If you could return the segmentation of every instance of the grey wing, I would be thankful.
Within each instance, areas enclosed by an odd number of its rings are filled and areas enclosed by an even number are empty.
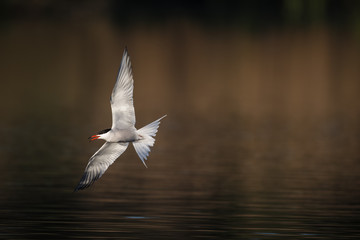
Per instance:
[[[95,181],[100,178],[110,165],[127,149],[128,143],[112,143],[106,142],[90,159],[83,175],[78,185],[74,190],[77,191],[88,187]]]
[[[133,104],[133,79],[130,58],[127,52],[127,49],[125,49],[123,55],[122,61],[118,75],[110,100],[112,112],[112,129],[116,128],[121,129],[128,128],[135,125],[135,112]]]

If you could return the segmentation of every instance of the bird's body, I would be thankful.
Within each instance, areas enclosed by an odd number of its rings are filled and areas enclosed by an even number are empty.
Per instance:
[[[125,49],[116,83],[112,92],[110,100],[112,112],[112,127],[101,131],[89,138],[92,141],[98,139],[102,139],[107,142],[91,157],[85,170],[84,174],[75,190],[76,191],[89,187],[92,183],[102,176],[107,169],[127,148],[129,143],[132,143],[139,157],[146,167],[145,161],[149,155],[150,149],[154,144],[155,140],[154,137],[160,124],[160,120],[166,116],[166,115],[140,129],[135,129],[135,112],[133,104],[133,80],[130,59],[126,49]]]

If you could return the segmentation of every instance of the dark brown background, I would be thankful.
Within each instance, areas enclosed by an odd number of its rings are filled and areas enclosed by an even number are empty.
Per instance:
[[[360,119],[360,6],[358,1],[259,1],[157,1],[3,1],[0,5],[0,71],[1,75],[0,102],[1,116],[0,173],[0,238],[64,238],[183,239],[203,238],[208,239],[354,239],[360,237],[359,159]],[[132,59],[135,84],[134,97],[138,128],[168,113],[160,127],[146,170],[131,146],[92,188],[76,193],[72,192],[81,176],[89,158],[103,143],[87,143],[87,137],[112,125],[109,99],[125,45]]]

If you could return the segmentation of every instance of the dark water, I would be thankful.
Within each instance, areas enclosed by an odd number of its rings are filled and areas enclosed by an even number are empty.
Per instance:
[[[130,29],[122,30],[114,27],[105,19],[95,21],[71,23],[65,22],[19,21],[2,28],[0,43],[1,75],[0,104],[1,109],[0,180],[0,239],[76,239],[120,239],[356,239],[360,238],[360,150],[359,146],[360,134],[360,45],[355,33],[335,32],[325,26],[295,31],[273,29],[258,34],[231,28],[210,30],[187,21],[180,20],[157,26],[138,25]],[[138,128],[167,113],[160,127],[156,142],[145,169],[131,146],[93,187],[84,191],[73,192],[91,155],[101,146],[101,142],[88,144],[87,137],[111,125],[109,99],[125,44],[132,58],[135,81],[134,97]]]

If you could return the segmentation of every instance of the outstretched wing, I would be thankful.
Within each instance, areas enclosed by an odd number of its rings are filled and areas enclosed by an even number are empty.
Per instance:
[[[81,190],[86,188],[90,186],[93,182],[100,178],[110,165],[127,149],[128,143],[114,143],[106,142],[90,159],[88,164],[82,177],[78,185],[75,189],[75,191]]]
[[[127,49],[125,49],[123,55],[122,61],[118,75],[110,100],[112,112],[112,129],[116,128],[121,129],[128,128],[135,125],[135,112],[133,104],[133,79],[130,58],[127,52]]]

